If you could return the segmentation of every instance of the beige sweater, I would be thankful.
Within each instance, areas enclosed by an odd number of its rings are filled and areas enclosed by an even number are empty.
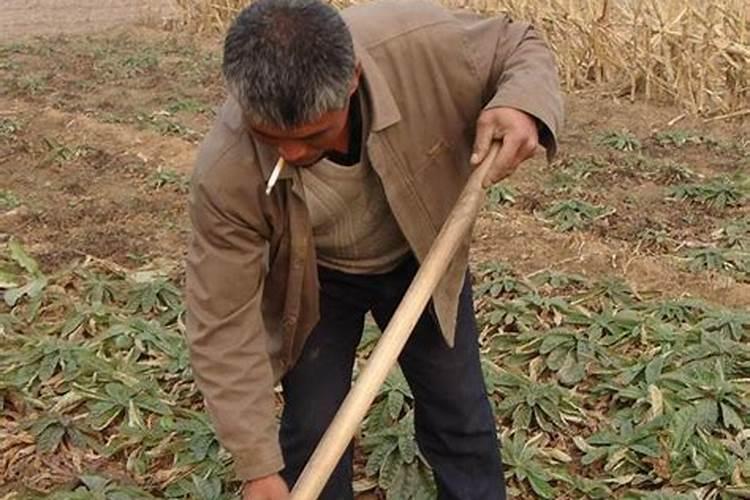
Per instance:
[[[366,161],[352,166],[340,166],[328,160],[323,160],[312,166],[300,170],[312,225],[318,260],[321,265],[341,271],[356,274],[375,274],[389,272],[398,265],[409,251],[408,245],[391,212],[378,176]]]

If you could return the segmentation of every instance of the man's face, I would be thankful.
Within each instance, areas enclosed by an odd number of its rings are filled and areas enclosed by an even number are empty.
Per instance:
[[[252,125],[249,132],[258,140],[276,149],[279,155],[290,165],[301,167],[310,166],[317,162],[331,152],[347,154],[349,146],[349,99],[344,108],[327,112],[315,120],[291,129],[286,129],[265,125]],[[349,98],[355,93],[360,83],[361,65],[357,63],[349,88]]]
[[[291,129],[283,129],[265,125],[253,125],[250,129],[251,134],[258,140],[275,148],[288,164],[301,167],[312,165],[324,157],[328,152],[335,151],[345,154],[348,146],[348,131],[347,127],[349,104],[341,110],[329,111],[313,121]]]

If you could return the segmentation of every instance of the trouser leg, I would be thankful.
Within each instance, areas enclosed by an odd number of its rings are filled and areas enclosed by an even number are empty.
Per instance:
[[[478,335],[473,308],[471,287],[468,276],[459,301],[455,346],[450,349],[442,338],[435,316],[428,311],[423,314],[398,360],[415,398],[415,420],[416,436],[419,447],[433,469],[440,498],[455,500],[497,500],[505,498],[505,486],[494,419],[482,375],[478,345]],[[413,278],[417,264],[401,267],[402,272],[389,285],[381,286],[383,298],[374,306],[373,314],[382,329],[386,326]]]

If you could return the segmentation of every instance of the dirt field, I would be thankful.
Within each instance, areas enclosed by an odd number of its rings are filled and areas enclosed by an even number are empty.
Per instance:
[[[154,31],[140,31],[138,35],[122,33],[108,38],[61,38],[45,43],[4,46],[0,73],[5,91],[0,97],[0,112],[3,120],[2,187],[21,202],[1,216],[3,232],[23,239],[48,270],[89,254],[126,264],[156,257],[179,259],[188,229],[184,209],[185,178],[189,173],[196,144],[210,124],[213,109],[223,97],[218,70],[218,50],[212,52],[210,43],[198,48],[188,40]],[[722,223],[748,215],[745,204],[715,207],[671,200],[666,191],[684,176],[686,181],[738,174],[750,166],[745,122],[703,124],[695,119],[683,119],[671,128],[666,125],[681,112],[676,109],[599,99],[593,96],[567,96],[567,118],[558,159],[551,167],[539,160],[525,166],[508,183],[516,192],[516,204],[483,213],[475,237],[475,259],[505,259],[529,274],[547,268],[595,275],[621,274],[643,291],[655,288],[672,295],[691,294],[721,303],[750,305],[749,284],[722,274],[688,272],[676,249],[707,244]],[[542,220],[541,212],[556,201],[571,198],[605,205],[614,212],[582,231],[568,233],[556,231]],[[622,151],[596,143],[601,134],[629,131],[643,143],[637,151]],[[647,236],[663,231],[664,241],[657,245]],[[684,144],[672,145],[669,133]],[[664,146],[654,137],[662,133]]]
[[[4,244],[16,238],[40,264],[43,273],[52,275],[93,257],[123,270],[149,266],[167,270],[179,286],[189,224],[185,212],[187,181],[197,142],[208,128],[222,96],[218,43],[157,31],[141,29],[103,35],[66,37],[0,46],[0,240]],[[567,123],[560,142],[560,156],[551,166],[538,159],[522,167],[503,189],[494,189],[474,231],[473,264],[505,262],[519,279],[530,279],[547,271],[581,276],[587,280],[621,279],[639,298],[695,298],[717,306],[747,311],[750,306],[750,186],[747,175],[750,164],[749,122],[736,121],[703,122],[695,118],[679,119],[680,109],[600,99],[594,95],[569,95],[567,101]],[[14,476],[0,479],[0,496],[30,482],[31,469],[14,471]],[[77,468],[67,465],[64,473],[35,486],[44,489],[67,484]]]
[[[176,5],[171,0],[4,0],[2,6],[3,14],[0,18],[0,40],[7,42],[39,36],[95,32],[137,24],[162,25],[175,19],[178,13]]]

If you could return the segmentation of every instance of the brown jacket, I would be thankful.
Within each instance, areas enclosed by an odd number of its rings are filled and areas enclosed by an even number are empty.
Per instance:
[[[221,443],[232,453],[238,478],[251,479],[282,470],[273,387],[299,355],[307,335],[318,320],[318,287],[314,244],[300,177],[294,168],[287,169],[269,197],[264,194],[265,183],[277,158],[276,152],[255,141],[248,133],[238,106],[231,98],[223,106],[211,131],[201,145],[193,177],[190,209],[193,231],[187,262],[187,333],[195,379],[203,394]],[[476,120],[482,109],[505,106],[522,110],[539,119],[541,141],[551,157],[556,148],[555,135],[562,121],[562,104],[553,56],[531,26],[502,18],[484,19],[472,14],[451,12],[431,4],[413,2],[369,3],[342,11],[352,33],[363,73],[371,120],[365,151],[382,182],[389,205],[415,256],[423,260],[466,180]],[[434,309],[447,342],[452,345],[459,292],[468,261],[469,243],[467,238],[433,295]]]

